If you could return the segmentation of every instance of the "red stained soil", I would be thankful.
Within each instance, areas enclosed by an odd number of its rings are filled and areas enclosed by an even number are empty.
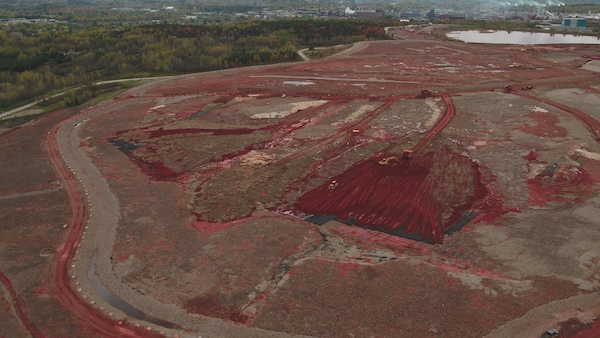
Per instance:
[[[596,318],[596,320],[592,324],[588,326],[584,326],[583,328],[576,326],[575,329],[579,329],[572,333],[568,331],[565,332],[562,323],[560,332],[561,336],[565,333],[565,337],[569,337],[569,334],[572,334],[571,337],[576,338],[585,338],[600,337],[600,318]]]
[[[596,335],[587,335],[581,336],[586,330],[589,326],[583,323],[576,318],[571,318],[561,323],[558,329],[559,333],[559,337],[599,337]]]
[[[236,224],[232,222],[228,223],[217,223],[198,221],[198,220],[193,223],[194,228],[203,233],[205,233],[209,234],[221,231],[229,228],[235,225],[237,225]]]
[[[248,153],[255,148],[256,145],[255,144],[251,144],[245,148],[238,151],[222,155],[221,157],[221,161],[225,161],[230,160]]]
[[[581,170],[582,170],[588,174],[592,182],[597,183],[595,184],[600,183],[600,167],[596,165],[595,165],[594,161],[590,160],[582,160]]]
[[[456,112],[454,106],[450,97],[446,95],[442,97],[447,107],[446,111],[443,116],[440,120],[432,129],[428,131],[425,137],[414,147],[413,151],[415,152],[419,151],[426,145],[430,142],[432,138],[439,134],[451,121],[455,116]]]
[[[537,152],[531,151],[529,154],[523,157],[524,159],[529,161],[533,161],[537,160],[538,156]]]
[[[10,296],[5,298],[12,300],[12,311],[16,312],[16,315],[29,334],[36,337],[44,337],[44,334],[30,321],[28,317],[23,310],[21,303],[15,291],[9,278],[7,277],[0,271],[0,281],[4,286],[2,287],[8,291],[8,296]],[[10,309],[6,309],[6,313],[10,311]]]
[[[204,129],[191,128],[187,129],[166,129],[168,130],[161,129],[150,131],[148,133],[148,137],[152,138],[171,135],[187,134],[204,133],[208,133],[214,135],[240,135],[249,134],[255,130],[247,128],[237,129]]]
[[[600,123],[581,111],[535,96],[555,85],[597,83],[597,77],[560,64],[547,67],[549,63],[526,51],[439,42],[396,41],[384,44],[371,43],[359,58],[341,58],[250,70],[234,70],[213,75],[186,77],[120,100],[131,100],[135,116],[121,113],[124,106],[82,126],[80,146],[93,155],[123,205],[117,240],[113,250],[123,283],[163,303],[175,303],[189,312],[288,333],[321,336],[480,336],[538,306],[583,292],[569,280],[583,276],[599,262],[594,256],[586,268],[568,263],[593,251],[594,237],[582,239],[582,224],[554,235],[562,250],[533,234],[536,228],[510,215],[494,224],[495,217],[518,208],[503,205],[544,206],[550,202],[585,201],[600,178],[597,161],[566,151],[585,147],[578,145],[562,145],[566,137],[578,140],[589,135],[573,134],[566,115],[515,110],[517,119],[508,131],[479,105],[463,102],[455,120],[451,98],[474,91],[501,91],[505,83],[532,83],[537,90],[514,92],[505,98],[512,101],[516,95],[552,106],[579,118],[597,139],[600,134]],[[53,263],[39,264],[39,247],[28,249],[35,261],[17,250],[40,241],[15,232],[12,239],[28,238],[3,252],[8,282],[1,278],[15,304],[18,320],[28,326],[29,335],[89,336],[144,335],[125,319],[126,327],[119,326],[76,297],[66,273],[83,230],[86,201],[59,157],[53,131],[47,136],[53,162],[63,179],[62,187],[71,197],[68,242],[58,246]],[[448,110],[427,133],[407,122],[406,133],[377,133],[371,122],[402,99],[412,98],[425,87],[443,98]],[[231,100],[252,93],[263,93],[247,106],[264,108],[260,100],[280,97],[326,99],[329,103],[279,119],[255,120],[239,112]],[[297,219],[289,224],[267,212],[244,226],[241,219],[255,210],[293,204],[299,211],[355,220],[360,227],[307,225]],[[44,190],[55,175],[38,175],[47,163],[31,168],[31,153],[19,163],[6,162],[5,168],[18,168],[8,181],[28,184],[8,185],[2,192],[11,202],[13,193]],[[120,139],[135,148],[129,154],[144,173],[161,182],[152,184],[117,152],[104,152],[100,140],[116,128],[133,132]],[[459,155],[476,135],[491,134],[481,144],[504,140],[517,127],[521,132],[512,152],[486,153],[485,146],[477,145],[469,157]],[[443,245],[431,246],[392,234],[414,235],[434,243],[441,243],[446,230],[466,221],[483,221],[506,228],[481,226],[481,231],[463,232],[445,239]],[[216,210],[212,218],[225,223],[191,222],[187,191],[203,192],[194,201]],[[583,327],[578,320],[568,320],[560,327],[561,336],[600,337],[600,322]],[[50,270],[52,283],[27,285],[27,261],[37,264],[37,273]],[[412,160],[393,161],[384,167],[377,162],[385,156],[400,155],[406,144],[414,145]],[[538,170],[546,160],[560,163],[529,181],[523,163],[532,162],[528,169]],[[359,120],[343,119],[370,100],[377,107]],[[158,101],[186,93],[210,96],[162,105]],[[286,79],[313,77],[314,86],[295,87],[282,84]],[[256,163],[236,158],[256,149]],[[546,232],[544,215],[537,221],[526,219]],[[522,254],[514,242],[523,235],[526,240]],[[247,311],[249,295],[257,296],[251,304],[258,312]],[[314,189],[316,185],[332,178],[339,183],[329,190],[330,181]],[[510,68],[512,62],[524,63],[529,69]],[[565,211],[556,218],[578,220]],[[504,185],[512,178],[518,179],[520,186]],[[41,227],[28,227],[27,233],[40,233]],[[506,278],[507,272],[519,273],[519,279]],[[61,218],[50,225],[57,229],[64,223]],[[59,309],[76,315],[58,317]],[[596,143],[585,148],[599,154]],[[55,231],[55,241],[68,235]],[[504,130],[493,138],[492,128]],[[504,104],[489,110],[503,112]],[[37,207],[30,217],[40,219]],[[216,146],[206,146],[214,135]],[[524,99],[516,103],[530,107]],[[290,180],[279,180],[286,172]]]
[[[519,128],[520,131],[534,135],[542,137],[565,137],[568,135],[567,130],[563,128],[555,125],[559,123],[559,119],[554,115],[550,113],[538,112],[530,112],[527,116],[535,121],[537,125],[533,126],[527,125]]]
[[[530,193],[529,202],[529,206],[545,206],[549,201],[562,202],[575,198],[578,196],[583,196],[591,194],[593,186],[593,179],[580,167],[569,166],[561,169],[549,176],[545,176],[539,175],[532,179],[528,180],[528,184]]]
[[[548,104],[565,111],[576,117],[583,122],[594,135],[597,141],[600,140],[600,122],[593,117],[586,113],[572,107],[556,102],[550,100],[537,97],[533,96],[521,92],[516,94]]]
[[[199,296],[187,302],[184,307],[189,313],[196,313],[212,317],[228,320],[236,323],[243,324],[250,318],[246,315],[241,313],[239,309],[227,307],[223,306],[217,295],[209,295],[207,296]]]
[[[477,165],[465,157],[442,150],[435,154],[431,153],[406,161],[392,162],[388,165],[379,165],[377,159],[385,156],[375,156],[357,164],[344,173],[334,178],[339,184],[331,191],[329,182],[301,196],[294,207],[305,213],[321,215],[334,215],[345,221],[353,218],[357,225],[393,234],[403,233],[410,235],[415,234],[422,238],[439,244],[444,236],[444,230],[454,224],[460,217],[460,211],[470,210],[478,201],[482,201],[488,193],[480,178]],[[479,203],[480,207],[490,207],[485,203]],[[440,188],[450,189],[441,193]]]
[[[142,171],[149,176],[157,180],[167,180],[176,178],[179,175],[171,169],[165,166],[162,162],[158,161],[153,162],[149,163],[138,161],[134,162],[139,166]]]

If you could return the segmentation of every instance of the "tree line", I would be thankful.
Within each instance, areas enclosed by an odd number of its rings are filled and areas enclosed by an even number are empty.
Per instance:
[[[305,47],[324,46],[349,43],[369,39],[387,39],[383,27],[396,24],[388,21],[374,21],[327,19],[290,19],[238,22],[207,25],[171,25],[165,24],[122,27],[115,27],[107,23],[84,27],[63,23],[21,24],[0,26],[0,103],[0,109],[12,107],[55,90],[104,79],[166,75],[215,70],[233,67],[281,62],[298,61],[297,50]]]

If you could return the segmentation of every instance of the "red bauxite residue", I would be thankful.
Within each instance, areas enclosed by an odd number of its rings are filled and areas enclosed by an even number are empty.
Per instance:
[[[134,161],[141,169],[145,174],[157,180],[166,180],[173,179],[179,175],[171,169],[165,166],[162,162],[158,161],[150,162],[150,163],[139,161]]]
[[[354,238],[373,243],[383,243],[398,248],[406,248],[423,253],[424,254],[430,251],[428,247],[416,241],[413,241],[409,239],[388,234],[373,230],[357,227],[341,227],[330,231],[332,231],[337,234],[349,234]]]
[[[504,205],[502,197],[498,195],[492,190],[488,190],[486,195],[482,198],[474,202],[470,209],[480,212],[472,221],[472,223],[484,222],[491,223],[497,219],[500,215],[510,212],[519,212],[522,210],[518,207],[514,206],[508,206]]]
[[[581,338],[596,337],[600,337],[600,317],[599,317],[589,326],[587,326],[580,331],[571,336],[574,338]],[[563,332],[561,327],[561,333]]]
[[[221,161],[225,161],[233,159],[243,155],[247,154],[254,149],[255,149],[256,145],[254,144],[250,144],[243,149],[233,152],[225,154],[221,156]]]
[[[566,166],[556,171],[550,178],[545,178],[541,175],[527,181],[530,194],[528,204],[532,206],[545,206],[548,202],[553,201],[559,202],[568,200],[590,194],[593,187],[593,179],[583,169],[572,166]]]
[[[581,159],[580,161],[581,165],[579,168],[583,171],[589,175],[591,181],[596,184],[600,183],[600,166],[599,166],[597,161],[593,160],[585,159]]]
[[[560,202],[574,199],[591,193],[595,182],[600,182],[600,174],[594,161],[594,165],[588,165],[589,161],[584,160],[582,166],[564,165],[553,164],[557,166],[551,170],[546,169],[535,177],[527,181],[530,195],[528,201],[529,206],[544,206],[550,201]],[[528,161],[538,163],[538,154],[532,151],[523,158]],[[551,115],[556,121],[558,119]],[[552,165],[548,164],[549,169]]]
[[[356,225],[393,234],[417,235],[423,239],[439,244],[444,236],[444,230],[451,226],[461,218],[461,212],[477,207],[486,212],[503,205],[496,198],[488,199],[488,190],[482,183],[477,164],[463,156],[451,153],[445,148],[435,153],[431,153],[408,160],[395,161],[387,165],[378,165],[378,160],[386,156],[381,154],[372,157],[355,165],[342,174],[333,179],[338,183],[332,191],[327,183],[301,196],[294,207],[300,211],[308,214],[325,215],[334,215],[343,220],[354,219]]]
[[[10,306],[4,310],[7,312],[13,312],[24,327],[31,336],[40,337],[44,337],[44,335],[29,319],[25,313],[22,308],[21,302],[16,293],[9,278],[0,271],[0,282],[3,287],[5,295],[3,295],[5,299],[9,302]]]
[[[240,324],[245,324],[249,321],[249,317],[238,309],[224,306],[220,300],[218,295],[211,294],[206,296],[198,296],[195,298],[186,302],[183,306],[185,310],[192,313],[196,313],[207,316],[219,318]]]
[[[216,223],[200,221],[196,220],[193,224],[194,228],[195,228],[200,231],[200,232],[209,234],[218,232],[232,227],[237,224],[232,222],[226,223]]]
[[[49,292],[46,288],[42,286],[43,287],[38,287],[31,289],[38,295],[42,295],[49,294]]]
[[[232,221],[224,223],[217,223],[202,221],[201,219],[201,215],[195,213],[196,219],[193,224],[194,228],[195,228],[201,232],[210,234],[211,233],[215,233],[252,220],[258,219],[262,216],[253,215]]]
[[[538,158],[538,154],[536,152],[532,151],[527,155],[523,157],[523,158],[528,161],[536,161]]]
[[[567,130],[563,128],[555,125],[560,121],[554,114],[543,112],[531,112],[526,116],[533,120],[538,124],[534,126],[529,126],[529,125],[518,128],[520,131],[541,137],[567,137]]]
[[[252,133],[255,129],[246,128],[230,129],[211,129],[189,128],[183,129],[160,129],[156,130],[148,131],[148,138],[154,138],[164,136],[184,134],[210,133],[212,135],[243,135]]]
[[[350,274],[350,272],[356,271],[360,266],[359,264],[353,263],[345,263],[341,262],[343,263],[338,263],[336,266],[339,273],[339,277],[343,278],[344,279],[348,279]]]

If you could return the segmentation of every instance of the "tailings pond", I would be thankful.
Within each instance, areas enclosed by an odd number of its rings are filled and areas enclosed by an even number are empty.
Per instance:
[[[448,37],[469,43],[504,44],[520,44],[524,45],[545,44],[600,44],[600,37],[596,36],[588,36],[567,34],[532,32],[508,31],[483,31],[471,30],[469,31],[454,31],[446,34]]]

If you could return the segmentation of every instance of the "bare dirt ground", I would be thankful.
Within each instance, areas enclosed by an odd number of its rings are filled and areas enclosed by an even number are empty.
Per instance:
[[[62,110],[15,128],[1,135],[0,164],[2,179],[0,183],[0,246],[1,250],[0,269],[3,275],[0,293],[3,297],[2,306],[2,325],[0,325],[0,337],[37,337],[94,336],[93,332],[88,331],[72,314],[57,301],[55,291],[49,281],[49,265],[67,230],[63,228],[69,212],[64,191],[46,156],[44,137],[51,127],[74,113],[74,110]]]
[[[600,54],[594,46],[485,46],[429,40],[399,40],[358,44],[326,60],[189,75],[144,85],[104,104],[83,110],[56,130],[56,144],[65,165],[79,183],[87,225],[67,262],[71,288],[108,323],[114,322],[116,335],[263,336],[500,337],[537,337],[550,328],[562,330],[561,337],[588,335],[600,313],[600,198],[597,191],[600,180],[600,79],[597,73],[579,67]],[[44,130],[31,125],[0,135],[13,146],[2,145],[4,170],[14,178],[0,192],[3,205],[21,199],[41,209],[55,209],[59,234],[67,212],[59,202],[36,200],[48,195],[67,196],[43,157],[23,157],[15,145],[22,133],[35,137],[51,127],[51,121]],[[31,327],[16,310],[7,309],[7,335],[16,336],[53,327],[39,315],[41,307],[62,315],[57,323],[67,322],[65,310],[27,295],[35,289],[49,301],[57,297],[54,291],[25,283],[17,262],[40,257],[38,247],[10,246],[14,252],[3,250],[1,271],[8,277]],[[99,295],[89,276],[89,270],[115,295],[143,313],[134,314]],[[22,235],[15,228],[16,216],[5,216],[1,224],[6,240],[17,244]],[[44,236],[44,247],[54,248],[61,235]],[[19,217],[44,228],[30,210]],[[86,326],[74,319],[67,331],[85,330]],[[5,284],[3,307],[13,302]],[[402,159],[405,150],[414,150],[409,159]],[[38,273],[48,263],[37,262]],[[65,118],[57,112],[53,123]]]

